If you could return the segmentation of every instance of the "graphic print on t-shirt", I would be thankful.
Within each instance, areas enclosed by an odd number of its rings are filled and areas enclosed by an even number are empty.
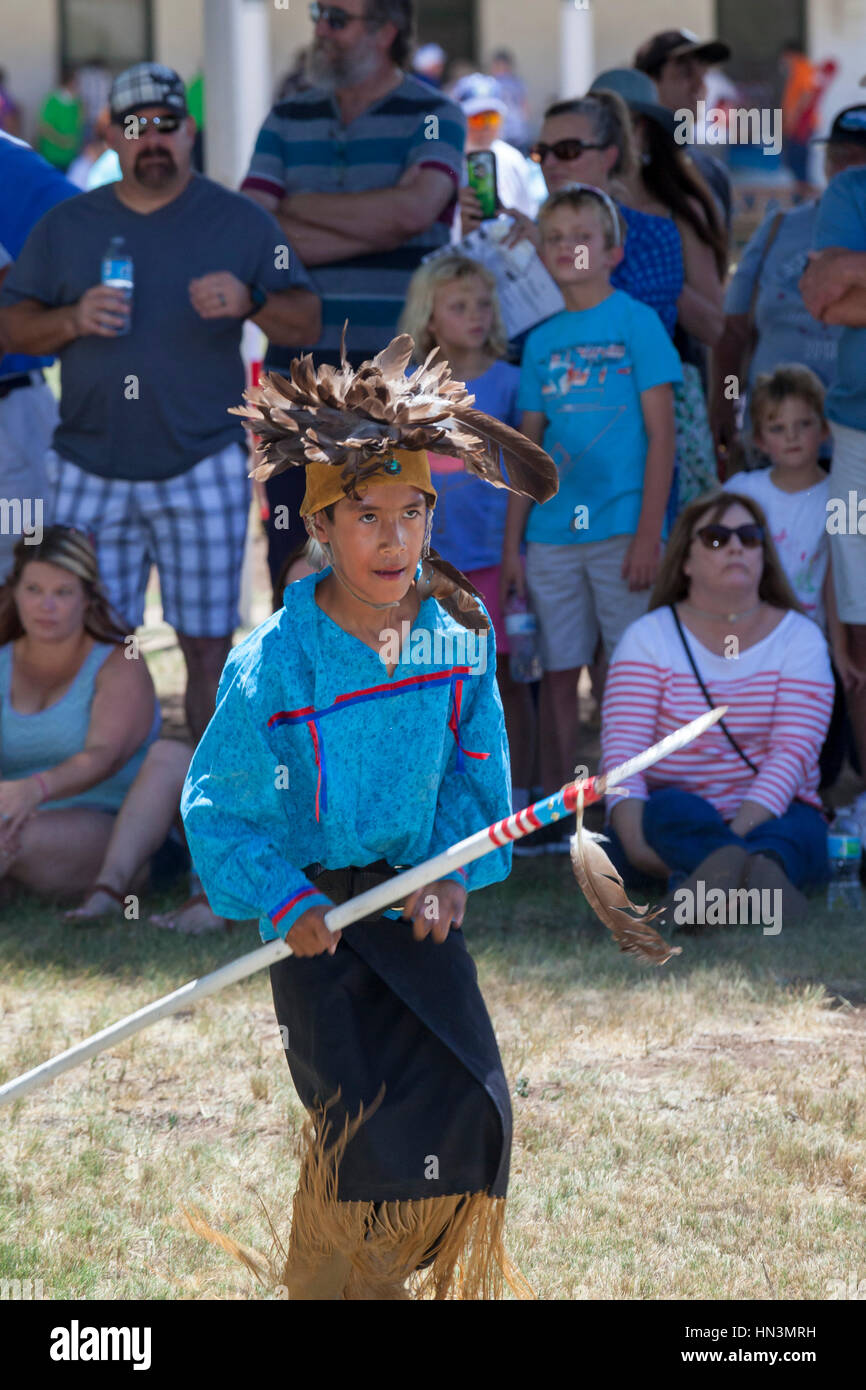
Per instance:
[[[626,345],[622,342],[579,344],[553,351],[548,361],[549,380],[542,384],[542,394],[547,400],[556,396],[565,396],[573,388],[602,389],[605,385],[611,363],[617,363],[616,371],[623,375],[631,375],[631,365],[626,360]]]
[[[627,399],[617,399],[616,383],[607,383],[610,373],[630,379],[632,372],[631,363],[626,360],[626,345],[622,342],[578,344],[552,351],[548,360],[546,372],[547,379],[542,382],[541,392],[545,405],[555,405],[556,410],[576,412],[592,411],[596,418],[591,431],[580,429],[582,447],[567,450],[559,441],[551,448],[551,455],[559,468],[561,480],[595,447],[607,432],[613,428],[633,402],[633,391],[629,389]]]

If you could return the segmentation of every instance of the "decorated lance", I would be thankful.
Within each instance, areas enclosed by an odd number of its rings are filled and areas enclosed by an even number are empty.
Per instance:
[[[608,773],[567,784],[558,792],[475,833],[428,860],[328,910],[323,919],[332,933],[397,903],[418,890],[478,858],[600,800],[611,789],[693,741],[725,715],[727,706],[709,711]],[[209,974],[188,983],[0,1087],[0,1105],[14,1100],[154,1023],[292,954],[288,941],[280,939],[268,943]],[[658,956],[659,963],[674,953],[668,948]],[[588,891],[587,896],[598,913],[598,904]],[[585,893],[588,887],[578,875]],[[580,816],[577,837],[580,841]]]

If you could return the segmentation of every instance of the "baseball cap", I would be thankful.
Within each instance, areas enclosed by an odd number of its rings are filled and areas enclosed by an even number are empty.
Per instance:
[[[495,78],[476,72],[460,79],[453,89],[452,96],[459,104],[467,117],[489,111],[493,111],[505,116],[507,108],[501,97],[499,84]]]
[[[109,106],[112,118],[116,120],[147,106],[167,106],[179,114],[187,115],[187,106],[185,85],[177,72],[161,64],[144,62],[132,66],[120,73],[113,81],[109,97]]]
[[[701,41],[692,31],[685,29],[675,29],[658,33],[645,42],[636,53],[633,67],[649,74],[660,68],[667,60],[690,54],[709,65],[726,61],[732,55],[729,46],[718,40]]]
[[[859,144],[866,145],[866,105],[861,104],[848,107],[839,112],[834,118],[829,135],[821,137],[814,137],[810,144]]]
[[[620,95],[631,111],[654,120],[670,134],[674,133],[676,123],[673,112],[658,103],[656,85],[646,73],[633,69],[622,68],[608,70],[598,75],[589,88],[590,93],[602,90],[612,91]]]

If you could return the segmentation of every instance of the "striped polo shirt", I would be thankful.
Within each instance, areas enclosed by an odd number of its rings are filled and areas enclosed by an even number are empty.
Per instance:
[[[431,225],[395,249],[346,259],[310,268],[309,275],[322,300],[323,328],[319,341],[307,347],[318,355],[338,354],[343,321],[348,317],[347,347],[353,358],[375,355],[394,336],[411,275],[428,252],[448,242],[461,178],[466,122],[459,105],[407,73],[400,84],[344,126],[334,94],[316,87],[296,94],[272,108],[259,133],[243,190],[258,190],[281,197],[298,192],[351,193],[394,187],[410,165],[437,168],[453,177],[454,197]],[[269,346],[267,366],[285,368],[300,349]]]

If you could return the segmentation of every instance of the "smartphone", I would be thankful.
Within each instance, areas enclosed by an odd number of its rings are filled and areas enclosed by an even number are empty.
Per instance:
[[[481,205],[483,219],[495,218],[499,204],[497,188],[495,154],[490,150],[474,151],[467,156],[468,182],[475,192]]]

